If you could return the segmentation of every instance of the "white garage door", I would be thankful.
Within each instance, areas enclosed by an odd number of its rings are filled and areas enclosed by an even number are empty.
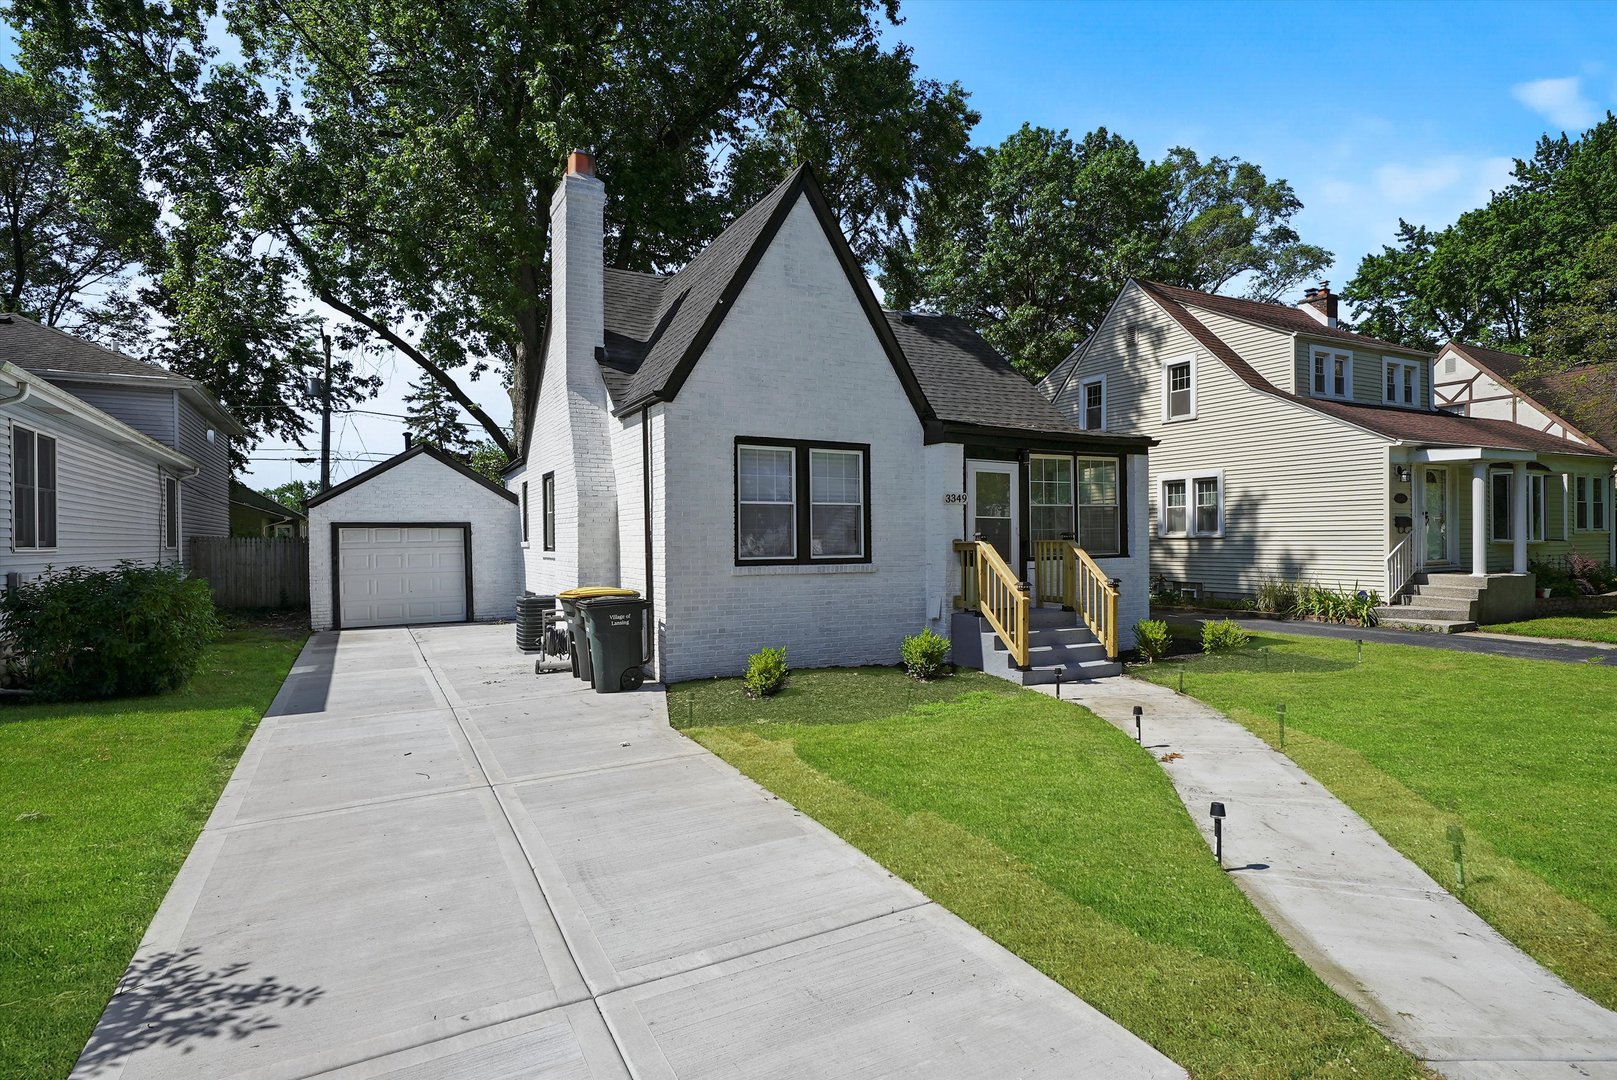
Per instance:
[[[463,530],[455,527],[400,526],[341,527],[338,546],[340,625],[345,628],[464,621],[467,617],[465,536]]]

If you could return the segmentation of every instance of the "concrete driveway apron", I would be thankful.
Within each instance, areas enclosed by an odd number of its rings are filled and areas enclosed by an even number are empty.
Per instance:
[[[244,756],[81,1058],[74,1077],[173,1078],[535,1078],[1074,1077],[1167,1077],[1185,1074],[1160,1054],[667,726],[661,688],[603,696],[565,675],[535,676],[505,627],[458,626],[327,633],[312,638]]]

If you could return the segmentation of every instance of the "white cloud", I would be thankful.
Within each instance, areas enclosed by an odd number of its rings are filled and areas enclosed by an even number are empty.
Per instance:
[[[1599,117],[1597,106],[1582,93],[1580,76],[1542,79],[1516,84],[1512,87],[1511,93],[1519,102],[1543,116],[1554,125],[1566,131],[1581,131],[1596,122]]]
[[[1466,169],[1460,158],[1448,157],[1413,165],[1395,163],[1382,165],[1376,168],[1373,173],[1375,188],[1383,199],[1395,204],[1411,203],[1452,187],[1465,175]]]

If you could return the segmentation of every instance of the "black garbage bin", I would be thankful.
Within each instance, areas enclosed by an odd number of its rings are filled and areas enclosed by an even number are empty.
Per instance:
[[[640,595],[635,590],[601,586],[581,586],[560,592],[556,598],[561,610],[561,616],[568,628],[571,641],[571,658],[573,675],[593,685],[594,681],[589,650],[580,603],[590,598],[632,598]]]
[[[645,631],[650,602],[635,595],[631,597],[599,597],[580,601],[578,606],[582,614],[594,687],[598,694],[637,690],[645,681],[643,667],[650,659],[645,650]]]

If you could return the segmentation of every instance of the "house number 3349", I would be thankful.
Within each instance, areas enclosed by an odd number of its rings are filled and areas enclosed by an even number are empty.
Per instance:
[[[965,504],[968,500],[967,494],[963,492],[948,492],[944,494],[944,504],[951,505]]]

